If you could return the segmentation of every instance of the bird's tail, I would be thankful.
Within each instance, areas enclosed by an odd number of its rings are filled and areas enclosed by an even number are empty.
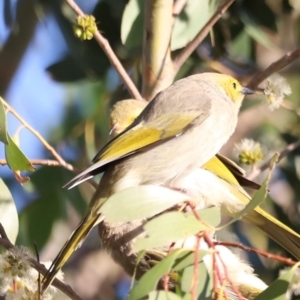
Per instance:
[[[265,211],[258,207],[257,208],[244,216],[243,219],[257,226],[261,230],[285,249],[291,254],[298,260],[300,260],[300,235],[287,226],[282,223],[272,216]]]
[[[42,292],[45,292],[54,279],[59,270],[60,270],[71,255],[81,244],[89,233],[99,218],[99,214],[91,216],[82,220],[63,247],[57,256],[54,260],[48,271],[42,281]]]

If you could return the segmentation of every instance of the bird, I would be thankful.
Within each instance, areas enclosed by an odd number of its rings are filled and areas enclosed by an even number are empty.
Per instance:
[[[177,183],[177,188],[184,190],[190,195],[193,195],[196,199],[203,196],[203,191],[210,191],[211,194],[206,196],[207,204],[203,207],[207,207],[212,205],[221,206],[223,213],[232,217],[246,206],[252,198],[243,188],[260,189],[259,185],[245,177],[245,171],[234,162],[218,153],[193,173],[191,173],[185,182]],[[300,245],[300,235],[259,207],[258,206],[254,210],[244,215],[243,220],[256,226],[266,234],[291,253],[295,257],[300,259],[299,249]],[[110,134],[114,136],[118,134],[128,127],[132,122],[142,111],[146,105],[145,101],[130,99],[118,102],[111,108],[110,121],[112,129]],[[224,187],[224,195],[229,192],[228,197],[219,197],[220,190],[214,200],[211,191],[215,190],[214,186]],[[207,188],[210,184],[211,188]]]
[[[105,216],[98,212],[109,196],[126,188],[145,184],[166,186],[172,188],[177,188],[184,179],[211,159],[227,141],[234,131],[237,124],[239,110],[245,95],[254,93],[251,89],[244,87],[234,78],[228,75],[215,73],[200,73],[177,81],[169,87],[158,93],[137,118],[122,132],[106,144],[97,154],[93,160],[91,166],[71,180],[66,186],[71,188],[89,179],[95,175],[104,172],[101,180],[80,223],[57,256],[42,282],[42,291],[46,290],[58,271],[70,256],[83,241],[93,227],[105,220]]]

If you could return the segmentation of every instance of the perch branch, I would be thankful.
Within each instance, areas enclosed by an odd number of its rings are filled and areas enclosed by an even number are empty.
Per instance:
[[[242,244],[241,243],[229,242],[217,241],[219,242],[214,241],[214,244],[217,245],[222,245],[228,247],[233,247],[241,249],[248,252],[255,253],[266,258],[276,260],[282,263],[292,266],[294,266],[297,262],[289,258],[284,257],[270,253],[260,250],[249,247]]]
[[[258,85],[272,74],[282,69],[287,66],[300,57],[300,48],[295,50],[287,53],[278,60],[270,65],[270,66],[263,71],[255,75],[250,81],[247,86],[248,87],[252,89],[256,89]]]

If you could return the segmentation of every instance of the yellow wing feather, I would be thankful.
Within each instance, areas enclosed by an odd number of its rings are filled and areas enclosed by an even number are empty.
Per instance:
[[[104,146],[98,153],[93,160],[93,164],[83,172],[78,175],[65,185],[71,188],[88,179],[97,173],[97,170],[109,163],[127,156],[147,146],[155,144],[155,143],[184,133],[195,119],[201,116],[203,122],[209,115],[209,114],[202,111],[188,111],[190,112],[171,113],[158,117],[152,121],[145,123],[143,122],[139,123],[135,126],[131,126],[126,130],[121,133]]]

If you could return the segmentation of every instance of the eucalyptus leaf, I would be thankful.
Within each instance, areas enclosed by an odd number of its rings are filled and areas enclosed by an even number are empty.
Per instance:
[[[9,143],[8,145],[5,145],[5,155],[8,165],[12,170],[17,171],[35,171],[35,169],[28,159],[27,158],[16,144],[12,138],[8,135],[8,139]]]
[[[207,22],[215,11],[216,6],[214,2],[211,5],[211,0],[189,0],[184,7],[175,21],[171,38],[171,50],[173,51],[177,49],[185,47],[199,32]],[[128,48],[142,46],[143,37],[144,15],[144,0],[130,0],[126,6],[123,14],[121,28],[121,39],[123,44]]]
[[[216,6],[210,4],[210,0],[189,0],[180,14],[176,19],[173,30],[171,40],[171,51],[185,47],[189,41],[190,42],[194,38],[207,22],[215,11],[214,10]]]
[[[7,121],[6,114],[2,101],[3,100],[0,96],[0,142],[1,140],[4,144],[8,145],[9,141],[8,139],[7,126]]]
[[[144,0],[130,0],[126,6],[122,17],[121,32],[121,41],[127,48],[134,47],[142,46],[143,34],[143,27],[144,19],[143,21],[144,9]]]
[[[203,261],[198,264],[198,280],[196,290],[197,297],[202,300],[211,300],[212,298],[212,287],[213,287],[211,274],[208,271],[206,267],[204,262]],[[191,291],[192,285],[193,281],[194,283],[195,270],[194,266],[190,266],[186,268],[185,268],[183,272],[181,283],[181,287],[182,291],[187,293]]]
[[[35,242],[39,251],[41,250],[48,240],[52,230],[55,223],[62,215],[61,210],[62,205],[59,200],[63,197],[55,192],[49,191],[48,195],[44,195],[44,196],[37,199],[26,207],[20,214],[20,240],[18,240],[18,244],[24,244],[29,247],[32,248]]]
[[[221,221],[221,214],[220,207],[209,207],[211,208],[206,208],[197,210],[197,213],[200,218],[203,222],[207,223],[213,227],[217,226]],[[194,213],[192,211],[185,213],[188,215],[193,215],[194,217]]]
[[[171,292],[163,291],[154,291],[148,294],[148,300],[181,300],[182,298],[176,294]]]
[[[191,293],[186,293],[183,297],[182,299],[185,300],[192,300],[193,299]]]
[[[189,252],[189,250],[179,249],[175,249],[177,250],[172,251],[168,256],[157,264],[143,275],[136,285],[131,291],[127,299],[128,300],[137,300],[143,298],[151,292],[155,290],[158,282],[164,275],[169,273],[177,257],[182,254]]]
[[[191,215],[187,215],[182,212],[169,212],[162,215],[150,221],[144,225],[144,229],[146,233],[147,237],[138,238],[133,246],[133,251],[138,251],[146,249],[151,249],[159,247],[171,245],[172,243],[177,241],[186,239],[194,235],[200,231],[209,229],[209,227],[195,218],[195,217]]]
[[[241,13],[240,16],[241,19],[244,24],[245,28],[245,30],[255,41],[259,43],[265,47],[269,49],[271,49],[275,47],[274,43],[270,40],[268,36],[263,32],[261,28],[258,24],[254,22],[254,20],[249,18],[245,13]]]
[[[110,222],[126,222],[138,219],[144,219],[155,215],[177,204],[191,199],[188,195],[160,186],[144,185],[132,187],[123,190],[109,197],[100,210],[106,217],[106,220]]]
[[[19,223],[17,210],[12,196],[9,190],[1,178],[0,179],[0,221],[3,226],[10,241],[14,244],[16,240],[18,234],[19,228]]]
[[[20,231],[17,242],[30,248],[33,248],[35,242],[38,250],[42,249],[47,242],[53,229],[56,225],[57,221],[65,220],[68,206],[69,207],[67,198],[70,192],[75,198],[77,194],[70,191],[65,191],[61,188],[66,179],[67,171],[61,168],[40,168],[32,174],[30,183],[31,187],[31,194],[36,195],[35,199],[28,204],[20,213]],[[80,200],[76,198],[71,200],[78,202]]]
[[[273,300],[286,300],[286,294],[287,290],[295,272],[299,266],[300,262],[294,266],[287,272],[282,275],[270,285],[267,289],[257,296],[254,300],[266,300],[264,299]]]
[[[250,59],[251,53],[251,39],[249,35],[246,31],[241,31],[235,39],[231,42],[230,47],[230,53],[232,57],[241,57],[245,59]]]

